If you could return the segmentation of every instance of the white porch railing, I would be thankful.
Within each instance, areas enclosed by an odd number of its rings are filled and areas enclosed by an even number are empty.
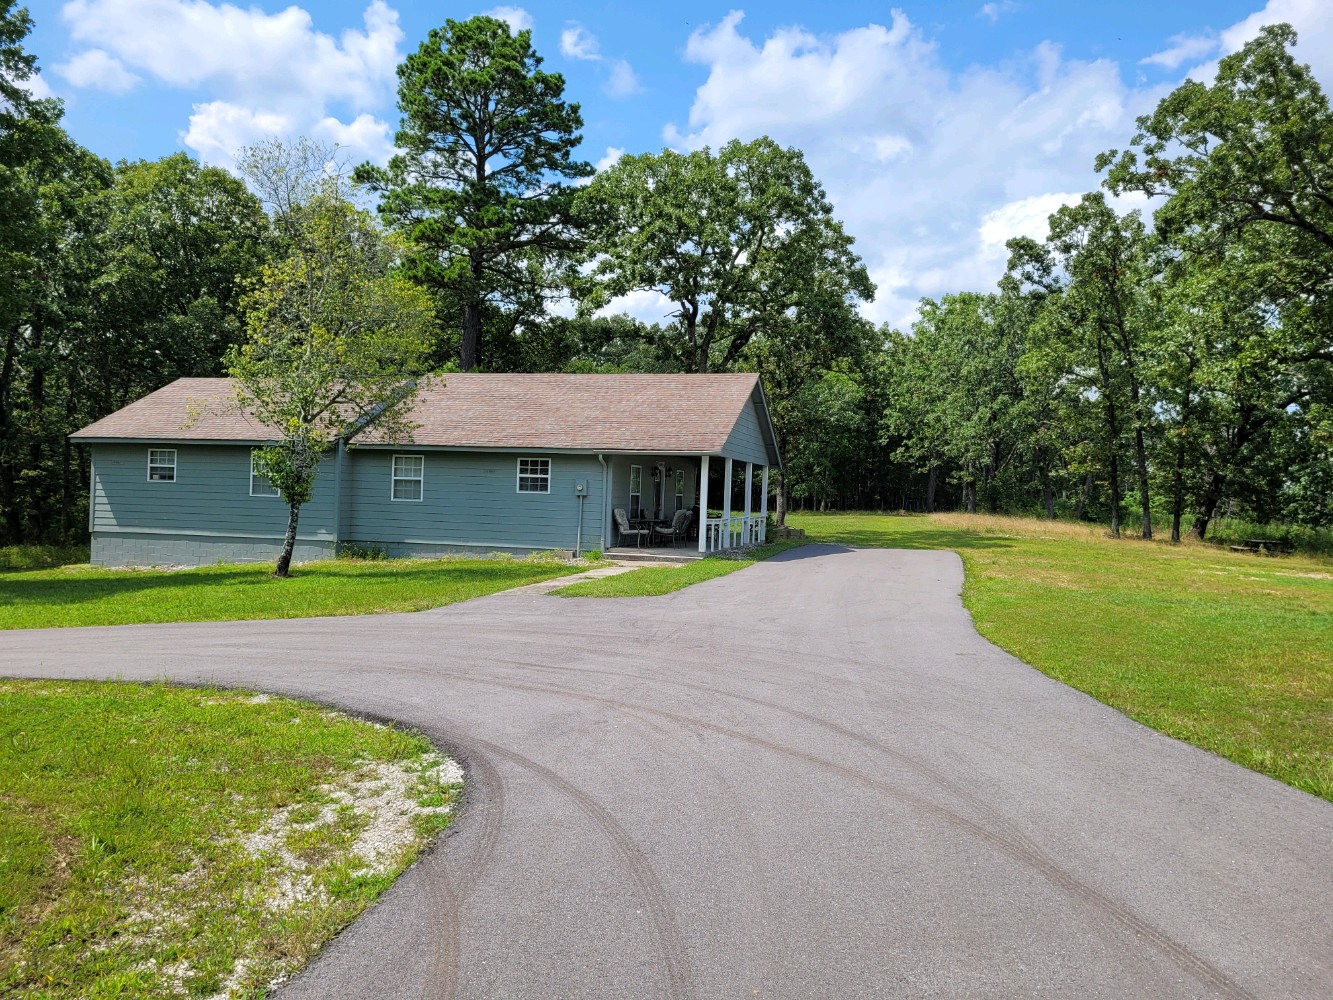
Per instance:
[[[759,514],[746,515],[737,514],[727,518],[707,518],[703,525],[705,552],[713,552],[733,549],[738,547],[762,544],[766,539],[766,517]]]

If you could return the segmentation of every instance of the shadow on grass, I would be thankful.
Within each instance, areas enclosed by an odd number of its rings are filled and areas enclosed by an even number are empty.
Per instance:
[[[28,572],[0,578],[0,606],[69,605],[152,593],[170,601],[193,590],[203,599],[223,588],[235,593],[232,588],[271,588],[273,597],[296,593],[308,596],[319,591],[350,592],[357,582],[425,585],[437,578],[440,586],[452,589],[485,582],[525,582],[533,577],[533,564],[497,560],[478,565],[443,562],[437,565],[414,565],[403,568],[329,565],[294,569],[289,580],[274,579],[267,563],[244,568],[204,569],[177,571],[130,570],[121,575],[67,575],[35,580]]]

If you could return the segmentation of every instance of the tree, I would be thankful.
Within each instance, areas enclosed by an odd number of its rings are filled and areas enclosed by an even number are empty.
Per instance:
[[[777,329],[790,311],[823,303],[822,309],[873,298],[874,288],[858,255],[799,150],[782,148],[766,137],[747,143],[732,140],[716,156],[707,148],[684,155],[673,151],[624,157],[596,177],[583,194],[583,210],[589,226],[591,275],[580,287],[581,310],[594,313],[616,297],[639,291],[657,291],[673,304],[673,322],[659,346],[688,371],[728,370],[756,334]]]
[[[400,151],[384,170],[367,164],[357,169],[356,179],[382,195],[380,214],[408,237],[410,248],[403,265],[416,280],[458,307],[461,317],[460,365],[465,372],[478,364],[486,304],[525,311],[563,290],[566,279],[560,270],[580,244],[571,214],[575,189],[565,182],[591,175],[592,166],[572,158],[582,124],[579,105],[563,102],[564,77],[543,71],[527,30],[512,35],[506,23],[485,15],[432,30],[424,43],[399,68],[399,107],[404,117],[394,140]]]
[[[1051,216],[1049,240],[1043,245],[1026,238],[1010,240],[1009,274],[1023,288],[1034,289],[1047,298],[1037,329],[1044,334],[1045,349],[1063,357],[1068,376],[1083,383],[1102,411],[1105,431],[1104,448],[1112,497],[1111,528],[1113,536],[1120,533],[1120,437],[1127,434],[1132,440],[1134,466],[1138,481],[1142,538],[1152,538],[1150,491],[1149,440],[1154,411],[1142,375],[1143,341],[1156,318],[1148,289],[1154,275],[1153,245],[1136,211],[1119,217],[1099,193],[1090,193],[1074,206],[1064,206]]]
[[[240,408],[277,433],[279,439],[257,451],[256,468],[273,483],[289,507],[288,525],[274,576],[287,578],[295,544],[300,508],[312,495],[319,462],[332,446],[374,425],[378,433],[409,441],[411,428],[405,413],[425,371],[433,313],[427,293],[394,271],[402,244],[379,233],[369,216],[333,195],[320,195],[303,208],[298,246],[285,258],[266,267],[245,300],[247,339],[227,356]]]

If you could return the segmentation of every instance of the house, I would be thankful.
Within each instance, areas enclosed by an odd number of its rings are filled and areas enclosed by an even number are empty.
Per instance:
[[[332,448],[319,467],[313,499],[301,509],[295,559],[328,558],[342,545],[376,547],[393,556],[607,549],[617,542],[613,509],[623,508],[629,516],[665,522],[681,509],[717,510],[690,544],[704,553],[764,540],[769,471],[781,461],[762,385],[753,374],[684,375],[454,374],[416,394],[409,419],[416,425],[410,442],[380,441],[370,432]],[[91,561],[103,565],[200,564],[275,559],[286,527],[287,506],[253,465],[252,450],[275,438],[238,409],[229,379],[179,379],[70,436],[91,448]]]

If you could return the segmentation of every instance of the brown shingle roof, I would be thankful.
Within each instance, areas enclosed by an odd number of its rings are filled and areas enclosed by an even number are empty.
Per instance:
[[[415,445],[469,448],[509,448],[719,454],[740,413],[757,388],[757,375],[454,374],[417,394],[412,413]],[[236,409],[229,379],[181,379],[78,431],[71,438],[83,441],[117,439],[262,442],[274,436]],[[362,443],[374,443],[373,432],[358,439]]]

